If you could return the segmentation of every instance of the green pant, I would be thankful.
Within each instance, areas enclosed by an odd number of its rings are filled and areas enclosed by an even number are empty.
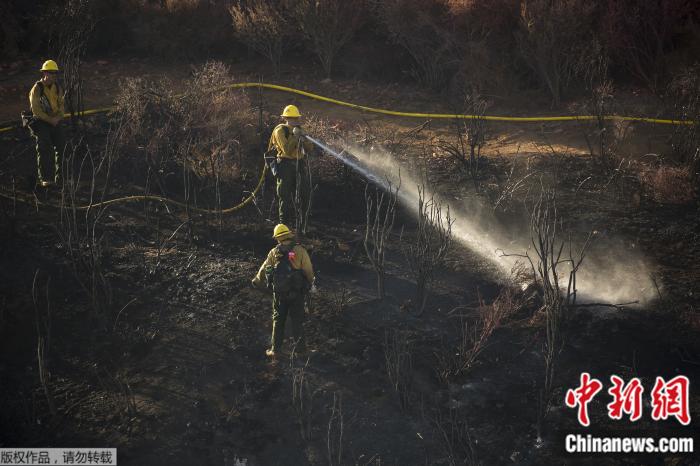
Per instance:
[[[41,120],[36,119],[31,125],[30,129],[32,134],[36,140],[37,162],[37,171],[39,181],[58,181],[66,141],[64,131],[60,123],[55,126]]]
[[[306,159],[297,160],[287,159],[282,159],[278,165],[278,169],[276,185],[277,190],[279,213],[279,223],[281,223],[289,225],[294,216],[296,200],[303,217],[307,210],[309,205],[310,191],[310,184],[308,167]]]
[[[272,328],[271,345],[271,349],[276,352],[281,351],[283,345],[285,325],[288,316],[291,318],[292,332],[296,345],[296,351],[303,351],[305,348],[305,341],[303,333],[304,309],[304,293],[299,293],[291,298],[283,299],[276,292],[273,296]]]

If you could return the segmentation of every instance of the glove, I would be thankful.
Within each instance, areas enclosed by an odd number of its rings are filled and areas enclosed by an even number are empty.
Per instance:
[[[251,287],[254,289],[258,290],[262,290],[263,289],[262,284],[260,281],[256,281],[255,279],[252,279],[250,283]]]
[[[304,133],[301,127],[297,126],[295,126],[292,132],[295,136],[300,137],[304,135]]]

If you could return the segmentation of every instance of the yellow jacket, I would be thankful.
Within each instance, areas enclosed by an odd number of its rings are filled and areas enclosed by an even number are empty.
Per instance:
[[[290,125],[282,123],[276,126],[272,133],[268,146],[268,152],[273,148],[276,148],[278,158],[283,158],[295,160],[304,158],[300,149],[300,144],[299,137],[293,134],[293,129]],[[308,153],[313,150],[313,144],[307,140],[304,140],[303,144],[304,150]]]
[[[32,88],[29,94],[30,107],[34,116],[41,120],[48,122],[50,118],[59,116],[64,117],[64,97],[57,83],[50,86],[37,82]],[[43,92],[39,87],[43,86]]]
[[[295,245],[292,250],[294,251],[295,255],[290,261],[293,268],[297,270],[302,270],[310,285],[314,282],[314,273],[312,264],[308,253],[305,248],[300,245]],[[264,284],[265,274],[265,269],[269,266],[275,267],[277,265],[278,261],[276,248],[272,248],[268,254],[266,259],[258,271],[252,282],[257,286]]]

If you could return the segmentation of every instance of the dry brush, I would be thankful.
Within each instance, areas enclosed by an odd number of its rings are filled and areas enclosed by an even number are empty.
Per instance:
[[[454,222],[450,214],[449,205],[444,212],[440,200],[433,195],[427,197],[425,186],[418,186],[418,224],[413,241],[405,241],[401,237],[404,255],[416,283],[415,307],[418,315],[422,315],[426,305],[427,298],[435,278],[436,271],[440,269],[450,251],[452,243],[452,226]]]
[[[366,216],[364,246],[367,256],[375,271],[377,278],[377,297],[382,300],[385,296],[385,276],[386,272],[385,265],[388,241],[393,229],[396,215],[396,206],[400,184],[394,188],[390,181],[386,192],[382,190],[376,190],[375,195],[371,195],[368,184],[365,190]]]

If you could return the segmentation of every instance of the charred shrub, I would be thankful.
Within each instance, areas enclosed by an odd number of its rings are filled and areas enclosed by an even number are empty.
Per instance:
[[[412,59],[413,66],[409,73],[421,84],[432,89],[440,89],[446,82],[448,77],[456,67],[454,37],[451,30],[452,18],[447,0],[433,0],[429,1],[413,0],[383,0],[375,4],[376,12],[392,41],[406,50]]]
[[[404,243],[402,239],[403,252],[412,275],[416,281],[416,292],[415,301],[418,315],[422,315],[426,306],[428,296],[435,281],[436,272],[443,268],[445,259],[448,255],[451,248],[453,239],[452,228],[454,221],[450,214],[449,206],[444,208],[442,202],[433,195],[427,196],[425,186],[418,186],[418,223],[415,237],[413,241]]]
[[[19,45],[21,38],[22,31],[16,16],[14,14],[14,6],[11,2],[5,3],[3,2],[0,6],[0,15],[5,19],[0,24],[0,52],[4,57],[11,58],[16,57],[19,51]]]
[[[168,58],[195,58],[216,53],[225,53],[230,50],[233,37],[226,16],[226,5],[225,1],[189,0],[168,0],[160,2],[143,2],[137,6],[128,21],[131,25],[132,37],[132,47],[150,54]]]
[[[198,69],[186,83],[183,94],[176,94],[173,83],[166,79],[155,82],[138,78],[125,80],[116,101],[117,111],[123,114],[127,123],[123,136],[123,143],[130,147],[132,167],[138,170],[146,170],[163,192],[179,184],[181,170],[185,167],[194,173],[203,187],[207,185],[209,179],[235,179],[249,168],[243,155],[255,134],[247,128],[255,121],[247,95],[239,90],[225,87],[233,80],[227,67],[219,62],[211,62]]]
[[[520,5],[519,0],[473,0],[467,1],[451,0],[449,4],[454,23],[457,69],[456,74],[450,79],[450,93],[460,99],[465,84],[484,90],[501,93],[505,89],[514,87],[513,71],[511,67],[516,49],[515,37],[512,32],[518,28]]]
[[[648,1],[639,2],[634,0],[607,0],[600,3],[601,15],[601,37],[612,58],[612,63],[616,65],[617,71],[627,72],[654,92],[658,91],[668,71],[669,54],[680,46],[679,37],[687,24],[700,18],[700,7],[697,2],[682,0]]]
[[[94,35],[88,46],[90,52],[98,54],[109,52],[126,51],[170,60],[199,59],[203,56],[228,55],[236,45],[225,10],[229,2],[225,0],[174,0],[152,1],[117,0],[107,1],[89,0],[94,13]]]
[[[549,92],[554,106],[560,106],[563,92],[567,89],[573,78],[582,76],[585,69],[584,65],[592,61],[592,57],[597,55],[600,50],[596,43],[593,26],[595,18],[595,3],[590,0],[566,0],[562,1],[542,0],[531,0],[522,3],[517,40],[521,57],[525,66],[531,69],[538,80]]]
[[[453,379],[466,373],[476,365],[490,338],[495,330],[499,327],[509,318],[524,306],[524,299],[522,294],[511,288],[505,287],[491,305],[487,305],[479,295],[479,303],[475,317],[468,318],[464,315],[454,316],[460,318],[458,338],[455,344],[444,346],[441,351],[434,353],[436,360],[435,371],[438,378],[444,385],[448,385]]]
[[[362,20],[366,13],[364,0],[300,0],[297,7],[292,10],[296,12],[295,20],[304,38],[311,48],[321,64],[326,78],[330,78],[335,59],[342,47],[350,41],[361,24]]]
[[[474,184],[475,189],[479,189],[482,167],[484,160],[481,151],[488,141],[486,121],[483,117],[486,112],[488,102],[474,89],[464,100],[464,114],[473,115],[473,118],[455,121],[453,127],[455,136],[454,140],[438,141],[437,146],[456,161],[463,172],[469,176]]]
[[[700,63],[687,68],[672,80],[669,91],[673,103],[675,118],[681,120],[700,121]],[[700,127],[697,123],[676,125],[671,140],[674,158],[683,166],[688,168],[692,177],[697,181],[700,177]]]
[[[230,17],[233,23],[234,33],[238,39],[251,49],[268,59],[272,66],[275,74],[279,73],[282,56],[286,49],[286,44],[291,36],[292,24],[288,16],[280,13],[286,9],[284,0],[277,0],[272,2],[261,0],[236,0],[229,8]]]
[[[399,402],[402,409],[407,409],[410,405],[412,389],[413,375],[413,366],[414,354],[413,343],[408,332],[406,331],[392,329],[385,332],[384,346],[385,366],[390,385],[397,396]]]
[[[95,15],[94,6],[87,0],[68,0],[65,5],[54,8],[51,13],[56,19],[55,24],[51,25],[50,34],[51,42],[58,50],[58,60],[61,65],[62,81],[65,92],[65,103],[66,111],[72,115],[71,120],[74,126],[77,124],[76,114],[84,110],[83,103],[83,92],[82,63],[93,32]]]
[[[697,195],[689,167],[677,167],[661,165],[657,167],[645,167],[640,173],[640,180],[644,189],[651,199],[659,203],[666,204],[685,204],[694,200]]]

